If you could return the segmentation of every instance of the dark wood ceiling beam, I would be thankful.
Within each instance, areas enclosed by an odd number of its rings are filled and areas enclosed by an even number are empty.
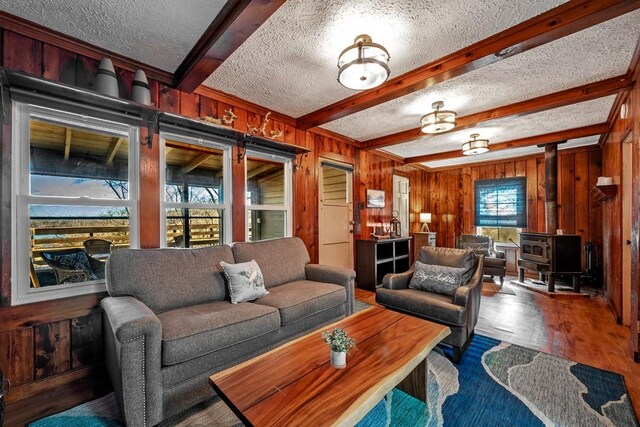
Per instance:
[[[229,0],[175,72],[175,84],[178,89],[191,93],[241,45],[283,4],[286,0]]]
[[[630,89],[634,83],[627,76],[623,75],[550,94],[473,114],[458,118],[456,127],[451,132],[472,128],[480,123],[501,118],[525,115],[608,96]],[[364,149],[371,150],[399,144],[422,138],[426,139],[434,136],[422,133],[420,127],[369,140],[363,142]]]
[[[335,120],[442,82],[577,32],[634,10],[640,7],[640,2],[636,0],[572,0],[533,18],[428,64],[422,66],[390,80],[377,88],[359,93],[299,118],[298,124],[301,129],[306,129]]]
[[[608,123],[601,123],[593,125],[561,131],[503,142],[490,145],[491,152],[499,151],[536,145],[562,141],[591,136],[598,135],[609,131],[610,127]],[[405,164],[413,164],[464,157],[460,149],[426,155],[405,158]]]

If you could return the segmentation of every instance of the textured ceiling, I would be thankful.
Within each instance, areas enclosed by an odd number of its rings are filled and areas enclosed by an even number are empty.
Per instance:
[[[490,152],[481,155],[473,156],[464,156],[459,158],[422,163],[424,165],[430,168],[437,168],[454,166],[487,161],[493,161],[526,156],[544,153],[544,148],[535,146],[526,147],[500,151]],[[558,146],[559,150],[563,150],[573,148],[598,144],[599,136],[592,136],[583,138],[569,140],[565,143]]]
[[[205,84],[279,112],[298,117],[354,94],[337,83],[337,58],[342,49],[352,43],[355,36],[364,33],[371,35],[374,41],[383,44],[390,51],[392,76],[396,76],[446,55],[537,15],[562,3],[558,0],[537,0],[521,1],[499,0],[449,0],[445,2],[434,0],[363,0],[357,1],[335,0],[289,0],[239,48],[206,80]]]
[[[176,69],[225,4],[227,0],[190,0],[186,2],[181,1],[141,0],[128,1],[116,0],[86,0],[74,1],[52,0],[0,0],[0,9],[87,42],[170,72]]]
[[[463,116],[616,76],[627,72],[640,32],[640,10],[638,10],[566,37],[428,88],[321,126],[358,140],[365,140],[418,127],[420,118],[431,110],[431,104],[439,99],[445,101],[445,108],[455,110],[459,116]]]
[[[390,153],[404,157],[409,157],[461,149],[462,144],[470,139],[470,134],[479,133],[481,138],[488,138],[491,144],[569,129],[606,122],[609,113],[615,99],[615,95],[532,114],[517,117],[497,119],[481,123],[473,128],[427,137],[414,141],[385,148]]]

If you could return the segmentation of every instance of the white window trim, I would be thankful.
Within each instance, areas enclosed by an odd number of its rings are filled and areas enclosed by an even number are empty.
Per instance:
[[[135,248],[139,247],[139,200],[138,196],[139,168],[139,141],[138,128],[127,125],[23,103],[14,103],[12,107],[12,150],[11,217],[12,230],[11,237],[11,305],[17,305],[106,291],[105,281],[101,280],[39,288],[31,288],[29,274],[29,258],[30,242],[28,205],[33,204],[56,204],[84,206],[117,206],[128,207],[130,214],[129,223],[130,229],[129,233],[130,247]],[[95,199],[84,197],[44,196],[33,196],[29,194],[30,181],[29,176],[30,147],[29,138],[30,116],[33,114],[72,126],[125,135],[129,138],[129,200],[107,199]]]
[[[212,141],[200,138],[196,138],[174,133],[161,131],[160,136],[160,165],[159,163],[160,173],[160,244],[161,247],[167,247],[167,237],[166,214],[167,208],[184,208],[217,209],[223,211],[223,222],[224,226],[223,235],[223,244],[229,244],[232,240],[232,181],[231,177],[232,165],[232,147]],[[174,140],[198,147],[199,146],[221,150],[223,153],[223,204],[184,203],[166,202],[165,197],[166,173],[166,139]]]
[[[245,200],[245,241],[248,241],[249,235],[249,210],[264,211],[280,211],[285,212],[284,237],[292,237],[293,224],[292,215],[292,160],[283,156],[273,155],[251,150],[246,150],[245,161],[245,193],[243,196]],[[247,171],[247,158],[249,157],[270,161],[282,162],[284,166],[285,205],[250,205],[246,203]]]

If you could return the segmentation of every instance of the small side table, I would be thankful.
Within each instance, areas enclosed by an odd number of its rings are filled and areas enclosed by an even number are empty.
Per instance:
[[[413,247],[413,259],[415,260],[419,253],[420,248],[424,246],[428,246],[435,247],[436,245],[436,238],[437,232],[414,232],[413,235],[414,244]]]

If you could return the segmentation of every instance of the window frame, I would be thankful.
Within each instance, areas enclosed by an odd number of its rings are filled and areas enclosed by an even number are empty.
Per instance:
[[[292,237],[293,233],[292,206],[292,186],[293,180],[292,159],[288,157],[274,154],[270,154],[254,150],[247,149],[246,152],[244,166],[244,178],[245,190],[243,196],[245,203],[245,241],[249,242],[249,225],[250,227],[249,214],[249,210],[264,211],[276,211],[285,212],[284,237]],[[248,186],[247,171],[248,157],[269,161],[283,163],[284,171],[284,190],[285,200],[283,205],[251,205],[246,202],[246,195]],[[271,240],[269,238],[255,241]]]
[[[160,189],[160,247],[167,248],[167,217],[166,212],[167,208],[174,208],[189,209],[193,208],[208,209],[217,209],[223,211],[223,244],[231,244],[233,227],[232,220],[233,193],[232,184],[232,146],[209,139],[191,137],[183,134],[165,131],[161,130],[160,135],[159,158],[160,179],[159,177]],[[223,204],[186,203],[166,202],[165,198],[166,176],[166,143],[167,139],[174,140],[197,147],[199,146],[221,150],[223,153]]]
[[[44,107],[34,104],[18,102],[13,102],[12,109],[11,202],[11,305],[18,305],[102,292],[106,290],[106,282],[102,279],[84,282],[63,284],[49,287],[31,288],[29,275],[30,241],[30,224],[29,205],[102,206],[129,207],[129,244],[131,248],[139,248],[139,128],[126,124]],[[30,195],[30,123],[32,115],[61,124],[91,131],[106,132],[127,136],[129,148],[128,165],[128,200],[82,197]]]

